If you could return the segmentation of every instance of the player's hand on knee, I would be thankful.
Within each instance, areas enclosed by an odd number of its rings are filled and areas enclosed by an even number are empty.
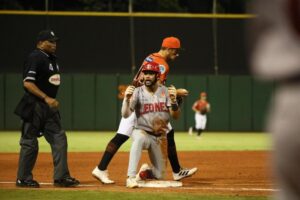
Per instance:
[[[126,89],[124,95],[124,96],[127,100],[130,99],[135,89],[135,86],[131,85],[129,85]]]
[[[171,101],[171,103],[175,103],[178,101],[176,99],[177,95],[177,91],[175,87],[176,86],[170,85],[172,86],[168,87],[168,90]]]

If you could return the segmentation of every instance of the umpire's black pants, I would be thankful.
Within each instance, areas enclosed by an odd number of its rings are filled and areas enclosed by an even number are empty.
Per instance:
[[[17,178],[21,180],[29,180],[33,179],[32,171],[34,167],[37,158],[38,152],[38,142],[37,137],[41,132],[51,147],[54,167],[54,172],[53,176],[54,180],[58,180],[70,176],[67,161],[67,139],[66,135],[64,131],[61,127],[60,116],[58,110],[50,109],[48,105],[42,102],[36,102],[33,111],[32,120],[24,121],[22,127],[22,135],[20,141],[20,146],[21,146],[19,158],[19,165],[18,169]]]

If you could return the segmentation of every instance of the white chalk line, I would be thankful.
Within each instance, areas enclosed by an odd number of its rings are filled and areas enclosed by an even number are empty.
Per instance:
[[[237,188],[239,187],[234,188],[226,187],[188,187],[182,186],[184,187],[176,187],[176,189],[185,190],[212,190],[217,191],[215,190],[222,191],[248,191],[267,192],[278,192],[279,190],[280,189],[264,188],[249,188],[243,187]],[[76,187],[83,187],[81,188],[88,187],[101,187],[101,185],[85,184],[81,184]],[[0,184],[15,184],[15,182],[9,181],[0,181]],[[53,184],[54,183],[41,182],[40,185],[52,186]],[[114,185],[110,185],[116,187],[122,187],[120,186]],[[125,185],[124,186],[125,188]]]

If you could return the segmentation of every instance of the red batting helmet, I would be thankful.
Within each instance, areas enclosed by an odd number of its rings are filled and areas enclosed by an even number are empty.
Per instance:
[[[155,72],[155,73],[160,74],[160,71],[159,64],[155,62],[148,62],[144,64],[143,67],[142,72],[146,71],[150,71]]]

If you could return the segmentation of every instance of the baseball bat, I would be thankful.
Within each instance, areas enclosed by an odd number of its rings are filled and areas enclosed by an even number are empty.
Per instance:
[[[132,86],[133,85],[136,87],[140,86],[140,84],[138,78],[140,75],[142,71],[143,67],[143,65],[141,65],[133,80],[132,82]]]

